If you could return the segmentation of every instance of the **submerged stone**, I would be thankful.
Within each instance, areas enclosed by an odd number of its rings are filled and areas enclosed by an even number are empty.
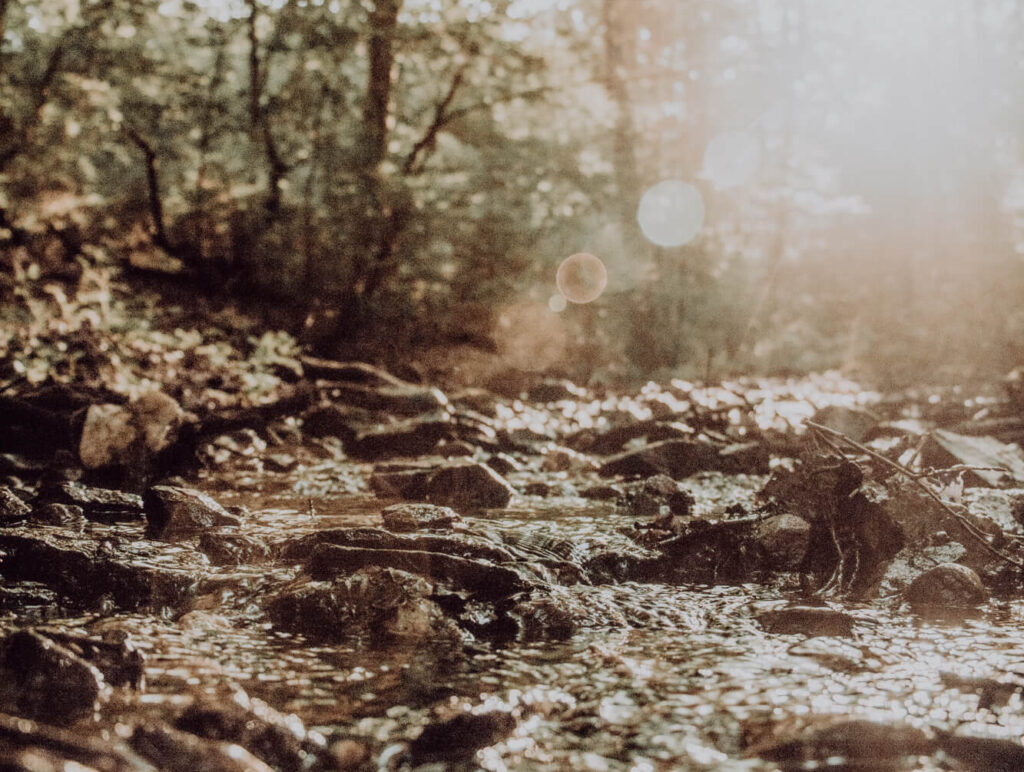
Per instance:
[[[803,634],[809,636],[852,636],[855,618],[847,613],[826,607],[806,606],[791,606],[766,611],[756,615],[756,619],[766,632],[777,634]]]
[[[972,607],[980,605],[988,599],[988,594],[977,573],[967,566],[954,563],[944,563],[924,572],[914,580],[904,592],[904,597],[913,606],[954,607]]]
[[[482,713],[460,713],[450,718],[427,725],[418,737],[409,744],[409,754],[414,765],[446,762],[451,763],[470,760],[477,751],[502,741],[515,730],[517,723],[513,716],[504,711],[490,711]]]
[[[819,764],[845,769],[888,769],[893,760],[933,753],[937,749],[934,737],[919,728],[900,723],[881,723],[858,719],[840,721],[826,727],[814,729],[798,737],[777,742],[758,750],[758,755],[766,760],[788,764],[801,764],[796,768],[817,769]],[[831,763],[833,759],[844,766],[838,767]]]

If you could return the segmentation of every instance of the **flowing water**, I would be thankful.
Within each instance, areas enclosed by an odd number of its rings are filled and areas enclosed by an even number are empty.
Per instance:
[[[226,696],[235,685],[332,736],[359,739],[373,751],[368,768],[393,764],[399,748],[435,716],[463,710],[512,712],[518,723],[512,735],[460,765],[435,764],[433,768],[561,770],[775,769],[750,753],[760,743],[835,715],[1021,739],[1024,717],[1013,683],[1024,683],[1024,604],[994,602],[973,618],[927,620],[879,606],[850,607],[857,621],[853,638],[767,635],[753,619],[753,613],[794,595],[787,587],[619,585],[561,587],[596,610],[595,623],[567,641],[469,645],[463,654],[416,644],[374,650],[348,645],[325,645],[273,630],[260,611],[260,598],[298,575],[297,566],[263,565],[216,569],[191,611],[180,617],[114,613],[40,619],[38,609],[13,615],[7,623],[41,622],[46,628],[96,633],[125,629],[147,656],[147,690],[102,713],[110,727],[140,715],[167,717],[198,694]],[[248,506],[247,531],[271,542],[326,527],[379,525],[380,502],[359,491],[350,470],[322,462],[267,483],[240,486],[219,474],[203,483],[222,503]],[[573,560],[598,547],[627,545],[632,519],[610,506],[574,498],[520,499],[507,509],[467,519],[469,528],[535,553]],[[748,499],[763,479],[707,475],[688,481],[705,511]],[[950,673],[961,678],[993,678],[1008,684],[1006,698],[983,705],[974,690],[950,684]],[[138,538],[142,526],[104,526],[113,537]],[[943,769],[942,760],[926,759],[913,768]],[[846,768],[836,759],[817,768]]]

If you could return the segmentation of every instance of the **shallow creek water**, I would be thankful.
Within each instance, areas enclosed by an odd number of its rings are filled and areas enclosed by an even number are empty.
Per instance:
[[[459,767],[437,764],[432,768],[561,770],[776,769],[748,753],[759,741],[834,715],[951,729],[965,725],[972,733],[1021,740],[1024,724],[1019,695],[1004,706],[979,707],[979,696],[944,685],[941,674],[1024,681],[1024,604],[991,604],[973,619],[927,620],[878,606],[850,607],[858,621],[854,638],[807,638],[802,635],[768,635],[753,620],[753,611],[793,595],[788,589],[753,586],[684,587],[634,584],[566,587],[597,608],[608,610],[609,624],[582,630],[567,642],[471,646],[463,658],[427,647],[406,646],[370,651],[343,645],[322,645],[271,630],[257,603],[262,593],[298,574],[297,566],[269,565],[216,569],[193,610],[179,618],[117,613],[41,620],[45,627],[98,633],[115,628],[127,631],[147,656],[147,690],[103,711],[112,733],[125,715],[166,716],[198,694],[227,695],[234,684],[329,735],[365,741],[373,756],[368,768],[386,767],[393,750],[444,709],[510,710],[519,721],[513,734]],[[270,542],[328,526],[379,525],[381,503],[350,484],[350,492],[330,497],[346,472],[323,463],[268,482],[208,479],[202,485],[223,503],[248,506],[247,531]],[[518,498],[508,508],[465,519],[470,528],[541,544],[558,538],[575,549],[629,542],[622,533],[634,520],[606,505],[573,498]],[[737,479],[708,474],[687,480],[704,512],[749,498],[764,478]],[[130,539],[142,526],[94,526]],[[40,620],[32,610],[5,620],[11,627]],[[931,758],[912,768],[949,769]]]

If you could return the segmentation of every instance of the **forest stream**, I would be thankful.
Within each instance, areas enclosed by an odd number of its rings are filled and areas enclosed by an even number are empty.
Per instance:
[[[57,478],[53,466],[9,478],[7,492],[28,503],[2,530],[5,688],[0,729],[11,769],[185,769],[593,769],[1020,769],[1024,639],[1019,571],[962,535],[933,508],[906,521],[911,481],[895,482],[863,450],[895,459],[922,440],[911,425],[937,425],[999,400],[881,398],[836,380],[700,388],[685,383],[602,399],[569,384],[547,383],[534,394],[546,401],[505,400],[479,391],[451,397],[408,384],[400,399],[443,398],[443,411],[393,420],[388,406],[352,407],[354,391],[322,389],[323,403],[258,429],[234,429],[198,447],[204,466],[190,477],[168,477],[138,496]],[[988,525],[989,547],[1012,562],[1021,489],[997,485],[946,487],[943,496]],[[852,502],[874,489],[869,507],[836,510],[850,527],[817,528],[830,495]],[[358,392],[397,400],[396,383]],[[437,437],[424,429],[439,422],[454,431]],[[925,577],[957,568],[932,587]],[[432,452],[410,452],[429,435]]]

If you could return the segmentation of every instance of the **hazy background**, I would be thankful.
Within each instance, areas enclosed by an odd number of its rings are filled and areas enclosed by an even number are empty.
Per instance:
[[[325,354],[393,361],[416,357],[475,377],[496,364],[601,379],[847,368],[888,385],[1001,374],[1024,362],[1024,192],[1020,142],[1024,121],[1024,5],[1010,0],[675,0],[254,0],[192,3],[179,0],[0,0],[0,247],[6,322],[111,290],[119,282],[155,281],[218,304],[238,303]],[[557,286],[558,266],[580,252],[601,262],[568,263]]]

